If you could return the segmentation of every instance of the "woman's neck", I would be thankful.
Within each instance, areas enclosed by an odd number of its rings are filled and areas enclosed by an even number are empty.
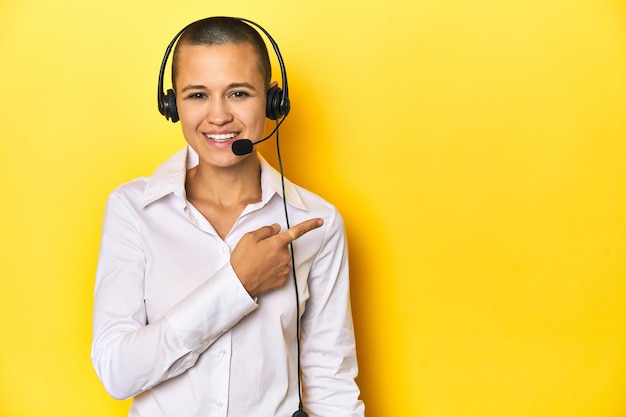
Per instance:
[[[255,154],[248,157],[240,164],[233,167],[221,168],[205,165],[201,162],[195,167],[187,171],[186,186],[187,199],[211,224],[220,237],[224,240],[245,208],[250,204],[260,202],[262,194],[260,180],[260,163]]]
[[[234,166],[223,168],[200,163],[193,168],[187,171],[186,188],[188,199],[206,202],[224,207],[233,206],[259,201],[261,197],[260,172],[260,163],[255,153]]]

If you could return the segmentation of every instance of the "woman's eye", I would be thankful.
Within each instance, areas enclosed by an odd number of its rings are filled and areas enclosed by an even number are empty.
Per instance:
[[[189,95],[188,94],[187,98],[192,99],[201,99],[205,97],[206,97],[206,95],[202,93],[194,93]]]
[[[249,95],[247,92],[243,91],[236,91],[231,94],[231,97],[236,98],[245,98],[249,96]]]

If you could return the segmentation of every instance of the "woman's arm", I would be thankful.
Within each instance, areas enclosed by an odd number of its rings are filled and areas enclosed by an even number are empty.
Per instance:
[[[348,254],[343,221],[336,211],[328,223],[327,232],[324,243],[314,262],[308,280],[310,297],[306,304],[306,310],[302,318],[301,357],[303,379],[304,403],[310,417],[332,416],[337,417],[362,417],[364,413],[364,405],[359,399],[359,390],[355,381],[358,371],[349,290]]]
[[[92,359],[95,370],[108,392],[115,398],[122,399],[134,396],[166,380],[182,373],[194,365],[200,354],[225,332],[258,307],[242,286],[229,263],[218,270],[203,283],[167,312],[164,317],[148,324],[145,299],[146,262],[137,208],[131,204],[122,192],[114,192],[109,199],[105,214],[96,279],[93,324]]]

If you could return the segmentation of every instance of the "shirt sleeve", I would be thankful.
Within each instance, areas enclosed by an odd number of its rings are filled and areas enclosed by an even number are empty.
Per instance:
[[[364,413],[364,404],[359,398],[359,390],[355,380],[358,372],[354,334],[350,302],[349,285],[348,253],[343,220],[336,210],[328,223],[328,227],[324,243],[314,262],[308,280],[310,296],[306,304],[306,310],[302,317],[301,340],[301,362],[304,397],[303,401],[310,417],[332,416],[337,417],[362,417]]]
[[[164,317],[148,324],[144,296],[145,262],[144,251],[137,208],[130,204],[122,192],[115,192],[110,196],[105,212],[94,294],[93,335],[91,357],[96,372],[109,394],[118,399],[125,399],[136,395],[166,380],[181,374],[194,365],[199,357],[210,345],[239,321],[258,307],[240,283],[230,264],[224,266],[167,312]]]

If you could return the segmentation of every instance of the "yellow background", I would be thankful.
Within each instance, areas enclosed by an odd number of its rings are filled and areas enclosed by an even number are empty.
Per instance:
[[[335,0],[210,2],[193,0],[180,1],[3,0],[0,4],[0,180],[2,199],[0,210],[0,417],[125,416],[129,403],[109,399],[92,370],[89,357],[93,282],[105,196],[118,184],[151,171],[184,144],[178,127],[158,115],[155,96],[157,73],[166,44],[188,22],[211,15],[236,15],[258,21],[277,39],[286,60],[293,110],[280,132],[287,176],[335,203],[346,218],[351,253],[353,305],[361,371],[359,378],[368,416],[465,417],[626,416],[626,3],[622,0],[422,0],[342,2]],[[273,144],[263,145],[264,155],[275,162]]]

